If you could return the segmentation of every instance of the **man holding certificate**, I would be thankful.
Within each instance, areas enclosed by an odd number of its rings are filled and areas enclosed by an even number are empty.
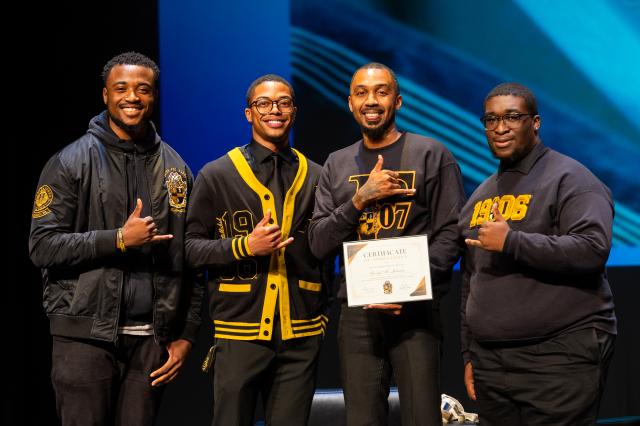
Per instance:
[[[349,276],[349,304],[346,300],[348,285],[342,284],[338,294],[342,301],[338,338],[348,424],[387,424],[388,405],[387,401],[392,373],[398,386],[403,424],[441,424],[439,378],[440,338],[439,299],[447,290],[452,268],[459,255],[456,224],[464,196],[459,168],[451,153],[439,142],[419,135],[398,131],[395,122],[395,113],[403,103],[395,73],[384,65],[372,62],[355,71],[350,86],[349,107],[362,130],[362,140],[331,154],[324,165],[316,193],[316,206],[309,232],[311,251],[321,259],[343,253],[343,242],[352,242],[344,248],[346,257],[341,265]],[[352,299],[354,287],[362,293],[380,292],[380,298],[372,300],[359,296],[357,300]],[[369,244],[365,240],[388,239]],[[417,239],[401,238],[409,236],[423,236]],[[407,300],[421,300],[409,303],[398,303]],[[427,297],[413,298],[412,293]],[[421,271],[420,265],[429,265]]]

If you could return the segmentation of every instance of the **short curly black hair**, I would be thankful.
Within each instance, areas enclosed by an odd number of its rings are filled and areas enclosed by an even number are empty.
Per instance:
[[[507,83],[502,83],[494,87],[486,96],[484,102],[485,105],[490,98],[498,96],[514,96],[522,98],[524,100],[529,114],[538,115],[538,111],[537,102],[535,96],[531,90],[522,84],[511,82],[505,82]]]
[[[103,82],[105,85],[110,72],[117,65],[136,65],[145,67],[151,69],[154,74],[154,82],[157,87],[160,72],[159,68],[155,62],[148,57],[138,52],[131,51],[117,55],[108,61],[104,66],[102,74]]]
[[[256,87],[261,84],[265,82],[278,82],[283,84],[288,87],[291,93],[291,97],[295,104],[295,93],[293,88],[291,84],[284,78],[276,74],[266,74],[254,80],[249,87],[246,93],[246,101],[247,107],[251,108],[251,100],[254,94]]]

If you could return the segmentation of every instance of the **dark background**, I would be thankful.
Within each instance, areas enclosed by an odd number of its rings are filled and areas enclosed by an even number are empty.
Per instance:
[[[13,206],[6,225],[10,233],[5,233],[5,249],[11,254],[4,283],[3,316],[6,331],[2,345],[3,378],[9,377],[3,386],[2,425],[57,425],[53,394],[49,380],[51,340],[48,331],[48,322],[42,310],[40,273],[28,259],[27,241],[33,197],[41,169],[50,156],[85,132],[89,119],[103,110],[101,70],[105,62],[113,56],[126,50],[136,50],[158,60],[158,8],[155,1],[114,1],[93,6],[70,2],[35,8],[26,3],[10,15],[19,29],[5,36],[10,45],[4,59],[5,83],[5,106],[11,109],[10,120],[2,124],[10,130],[5,149],[7,181],[19,181],[17,203],[6,196],[7,206]],[[632,384],[640,378],[640,370],[635,361],[640,350],[636,337],[640,319],[635,307],[640,296],[637,284],[640,268],[611,268],[609,272],[620,324],[616,350],[601,411],[601,418],[640,414],[640,394]],[[211,341],[211,327],[206,323],[201,329],[199,341],[181,375],[166,391],[159,424],[208,424],[211,411],[211,378],[199,372],[198,367]],[[462,366],[458,348],[458,316],[459,274],[455,274],[451,292],[444,301],[445,334],[442,381],[443,392],[459,398],[468,411],[473,411],[473,405],[466,399],[462,382]],[[337,320],[334,315],[323,351],[318,378],[318,387],[339,388],[335,336]],[[328,152],[336,148],[328,145],[301,148],[314,160],[322,163]],[[346,133],[358,134],[347,114],[335,112],[335,119]],[[298,103],[304,106],[306,89],[301,83],[298,92]],[[13,186],[4,184],[8,195],[13,193]],[[303,129],[305,117],[301,114],[298,127]],[[303,135],[296,129],[296,140],[303,140]],[[309,129],[319,123],[309,118]]]
[[[48,321],[41,306],[42,292],[40,271],[33,266],[28,257],[28,238],[33,200],[40,172],[48,159],[57,151],[86,132],[90,118],[103,110],[101,73],[103,65],[112,57],[127,50],[136,50],[153,58],[158,58],[157,33],[157,7],[155,1],[118,1],[105,2],[47,2],[36,5],[26,2],[11,7],[6,16],[13,28],[4,38],[7,48],[3,57],[4,111],[3,128],[10,130],[4,141],[6,171],[12,170],[12,181],[18,181],[18,201],[11,200],[11,215],[7,222],[5,250],[11,255],[5,267],[8,272],[2,281],[5,289],[2,300],[5,333],[1,348],[4,380],[1,425],[57,425],[53,393],[50,382],[51,340],[48,330]]]

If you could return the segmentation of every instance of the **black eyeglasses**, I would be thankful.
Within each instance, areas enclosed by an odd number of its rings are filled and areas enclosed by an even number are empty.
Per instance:
[[[288,97],[284,97],[277,100],[273,100],[266,98],[260,98],[252,102],[249,106],[255,106],[257,110],[261,115],[265,115],[271,112],[274,105],[276,105],[279,111],[284,114],[290,113],[294,111],[295,107],[292,99]]]
[[[516,129],[521,126],[523,121],[523,117],[533,115],[528,113],[509,113],[502,116],[496,116],[490,115],[481,117],[480,120],[483,124],[486,130],[495,130],[498,126],[499,122],[502,120],[508,128],[512,129]]]

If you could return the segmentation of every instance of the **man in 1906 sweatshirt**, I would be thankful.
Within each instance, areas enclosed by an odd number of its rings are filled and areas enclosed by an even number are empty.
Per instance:
[[[465,365],[465,382],[469,396],[477,401],[482,425],[552,424],[557,425],[595,425],[599,399],[602,393],[616,332],[616,322],[612,297],[604,269],[612,239],[613,202],[609,189],[581,164],[544,146],[539,137],[540,121],[534,95],[525,87],[512,82],[495,87],[485,98],[483,122],[489,147],[500,162],[499,169],[476,189],[461,212],[459,226],[467,246],[463,259],[462,320],[462,348]]]

